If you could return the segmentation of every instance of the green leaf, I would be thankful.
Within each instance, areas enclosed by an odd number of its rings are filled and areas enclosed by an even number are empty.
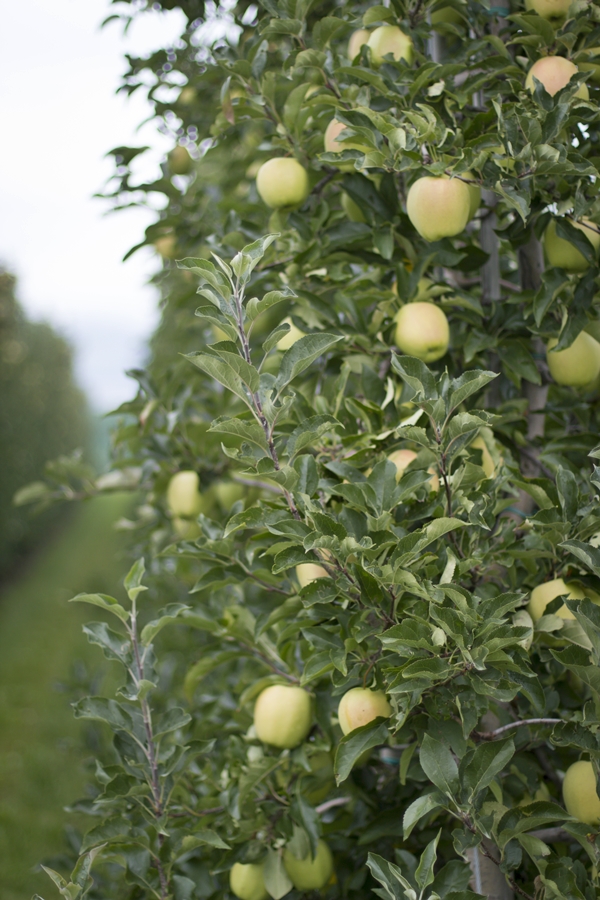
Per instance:
[[[578,559],[582,562],[596,575],[600,577],[600,549],[594,547],[590,544],[575,540],[568,540],[558,545],[567,550]]]
[[[445,803],[445,797],[437,790],[420,796],[409,805],[404,814],[403,824],[404,830],[404,839],[407,840],[415,826],[420,820],[436,809],[442,807]]]
[[[574,245],[589,263],[594,263],[597,255],[585,228],[576,228],[569,219],[561,216],[554,219],[556,226],[556,235]]]
[[[294,343],[283,355],[274,387],[278,392],[338,342],[343,340],[343,336],[324,333],[306,335]]]
[[[167,605],[161,617],[150,622],[144,627],[141,633],[141,641],[143,645],[147,645],[151,643],[159,632],[168,624],[172,623],[184,612],[191,608],[187,605],[179,603],[176,603]]]
[[[499,375],[490,371],[475,370],[463,373],[459,378],[451,380],[451,392],[448,401],[448,411],[449,413],[458,408],[467,399],[487,385]]]
[[[192,364],[221,384],[237,396],[250,408],[252,408],[249,396],[239,372],[231,367],[225,360],[200,352],[193,353],[184,355]]]
[[[127,575],[124,580],[124,586],[132,603],[133,603],[139,594],[148,589],[141,584],[145,571],[145,566],[144,559],[140,557],[134,564]]]
[[[232,371],[238,375],[246,386],[250,393],[254,393],[258,390],[260,378],[259,374],[256,368],[246,361],[241,355],[228,349],[231,345],[230,342],[222,342],[212,345],[211,349],[215,351],[223,361],[227,363]]]
[[[409,399],[413,399],[417,402],[425,400],[433,400],[437,399],[438,395],[435,378],[432,372],[421,360],[407,356],[403,356],[399,357],[392,353],[392,367],[412,390],[413,394]]]
[[[295,297],[296,295],[291,289],[286,286],[283,290],[274,290],[266,293],[260,301],[258,298],[251,298],[246,305],[246,313],[249,320],[253,322],[257,318],[273,306],[283,300]]]
[[[415,880],[422,891],[434,881],[434,868],[437,857],[437,848],[442,831],[440,830],[435,839],[428,844],[422,854],[417,868],[415,872]]]
[[[205,656],[192,666],[186,675],[184,681],[184,692],[190,703],[196,688],[203,678],[219,666],[225,663],[230,662],[240,657],[251,655],[249,651],[237,650],[226,650],[210,655]]]
[[[302,793],[302,786],[299,780],[297,792],[291,807],[291,814],[296,821],[300,824],[308,836],[310,845],[310,853],[313,858],[316,856],[318,843],[321,835],[321,827],[319,817],[312,805],[305,798]]]
[[[186,258],[177,261],[177,268],[188,270],[199,277],[201,285],[208,284],[216,290],[224,300],[230,300],[232,293],[232,286],[225,274],[209,261],[201,258]]]
[[[506,740],[481,744],[477,746],[472,757],[465,767],[461,766],[461,780],[463,785],[469,793],[469,802],[473,803],[478,793],[488,787],[497,774],[501,772],[514,755],[515,749],[513,740],[511,738]]]
[[[334,431],[338,428],[343,428],[340,422],[332,416],[328,415],[321,415],[308,418],[291,433],[287,442],[287,451],[290,457],[292,457],[306,447],[311,446],[324,434],[329,431]]]
[[[180,708],[175,707],[168,710],[165,714],[160,717],[155,725],[154,736],[156,740],[167,734],[185,727],[191,720],[190,714]]]
[[[182,843],[182,848],[186,853],[200,846],[207,845],[220,849],[229,850],[230,846],[222,840],[222,838],[213,830],[209,828],[205,828],[197,830],[192,834],[184,836]]]
[[[83,626],[83,631],[87,635],[89,642],[97,645],[101,647],[106,657],[127,664],[131,654],[130,644],[129,640],[126,636],[112,630],[108,626],[105,622],[93,622]]]
[[[124,843],[132,839],[132,824],[126,819],[118,817],[114,817],[109,819],[97,826],[93,828],[84,835],[80,852],[86,852],[92,848],[102,844],[115,844]]]
[[[115,598],[102,594],[78,594],[68,602],[76,602],[85,603],[99,607],[115,615],[123,622],[127,622],[129,618],[129,614],[119,603]]]
[[[75,718],[87,718],[99,720],[108,724],[115,730],[122,730],[132,733],[133,729],[133,720],[129,714],[122,705],[111,699],[96,697],[86,697],[73,704],[74,714]]]
[[[458,767],[454,757],[447,746],[425,734],[422,743],[420,751],[420,764],[425,774],[436,787],[450,798],[454,796],[458,787]]]
[[[268,447],[263,428],[254,420],[250,421],[237,417],[222,417],[213,421],[208,432],[213,432],[232,435],[253,443],[266,453],[268,449]]]
[[[255,267],[264,256],[266,251],[271,244],[280,236],[279,233],[273,233],[262,237],[250,244],[245,246],[231,261],[231,268],[243,286],[250,280],[250,276]]]
[[[338,785],[347,779],[357,759],[366,751],[387,740],[389,732],[386,720],[379,717],[366,725],[355,729],[343,737],[337,747],[334,764],[334,771],[336,779]]]
[[[293,885],[284,867],[282,853],[269,848],[263,869],[265,887],[269,895],[275,900],[279,900],[293,889]]]

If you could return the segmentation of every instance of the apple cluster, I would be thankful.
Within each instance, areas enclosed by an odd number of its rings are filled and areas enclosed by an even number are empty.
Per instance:
[[[459,236],[476,216],[481,202],[481,186],[473,172],[448,172],[442,175],[422,175],[411,181],[406,198],[406,213],[417,233],[428,243]],[[418,295],[413,301],[402,306],[396,317],[395,343],[401,352],[429,363],[439,360],[446,354],[450,343],[450,327],[444,310],[430,298],[420,299]],[[308,170],[294,157],[275,157],[262,164],[256,176],[257,191],[265,204],[275,210],[294,209],[305,202],[312,188]],[[548,368],[556,383],[577,388],[586,388],[594,384],[600,374],[600,345],[592,336],[582,332],[570,348],[555,350],[557,340],[551,340],[547,347]],[[360,29],[351,34],[346,55],[353,62],[366,60],[360,55],[366,46],[369,64],[377,70],[387,59],[402,60],[409,66],[415,58],[412,38],[395,25],[382,25],[372,30]],[[525,79],[525,88],[533,94],[539,86],[552,97],[567,86],[579,67],[563,56],[547,55],[537,60],[530,68]],[[574,244],[557,233],[557,218],[552,218],[544,234],[544,247],[547,264],[573,274],[583,273],[591,263]],[[370,150],[343,121],[333,118],[324,132],[324,151],[341,157],[335,164],[342,173],[361,167],[358,160],[343,158],[343,150],[356,150],[366,158]],[[558,28],[565,20],[569,5],[568,0],[527,0],[526,6]],[[591,220],[584,218],[570,223],[586,236],[596,256],[600,247],[600,230]],[[352,221],[366,222],[364,210],[346,193],[342,191],[341,206]],[[431,22],[453,21],[459,14],[451,8],[437,10]],[[278,349],[287,349],[302,333],[290,322],[293,329],[278,345]],[[600,66],[592,61],[581,66],[594,79],[599,78]],[[589,99],[589,88],[583,81],[574,96],[584,101]],[[588,50],[590,61],[600,52],[600,48]],[[171,250],[162,236],[167,252]]]

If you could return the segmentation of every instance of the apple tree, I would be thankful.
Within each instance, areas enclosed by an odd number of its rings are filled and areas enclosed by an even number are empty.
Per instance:
[[[122,408],[111,478],[84,484],[84,492],[128,483],[145,493],[127,528],[137,560],[125,582],[128,600],[96,594],[75,598],[102,608],[109,619],[88,625],[87,634],[127,675],[118,695],[78,701],[76,715],[105,722],[115,739],[97,764],[95,787],[78,807],[93,816],[72,875],[49,872],[63,897],[293,899],[318,891],[327,898],[475,900],[476,896],[591,900],[599,891],[600,551],[598,400],[600,318],[596,295],[600,225],[598,193],[600,7],[585,0],[529,0],[527,8],[472,0],[391,0],[386,5],[292,0],[212,4],[165,2],[117,4],[122,18],[183,11],[188,24],[178,40],[147,59],[130,59],[123,90],[149,90],[159,129],[173,135],[173,148],[155,181],[140,184],[134,173],[140,148],[115,148],[116,175],[106,192],[117,208],[162,196],[162,211],[143,239],[160,253],[163,315],[136,398]],[[47,488],[57,498],[70,489],[57,482]]]

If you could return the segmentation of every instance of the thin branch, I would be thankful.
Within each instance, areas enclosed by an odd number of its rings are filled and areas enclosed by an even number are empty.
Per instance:
[[[315,808],[315,812],[321,815],[326,812],[330,809],[339,807],[343,806],[347,804],[351,801],[351,797],[342,797],[338,798],[334,798],[330,800],[326,801]]]
[[[504,733],[509,730],[519,727],[539,724],[550,725],[558,724],[563,722],[563,719],[553,718],[533,718],[529,719],[516,721],[500,727],[492,731],[478,733],[479,738],[490,740]]]

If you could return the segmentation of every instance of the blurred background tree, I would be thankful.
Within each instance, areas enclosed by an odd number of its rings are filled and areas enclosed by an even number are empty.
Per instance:
[[[85,397],[74,381],[72,351],[68,343],[47,324],[28,321],[16,297],[16,279],[10,272],[0,270],[0,433],[2,437],[2,464],[0,468],[0,580],[39,542],[66,512],[57,508],[32,517],[30,509],[16,507],[12,501],[17,490],[43,476],[45,464],[59,456],[73,453],[77,449],[89,454],[91,447],[91,419]]]

